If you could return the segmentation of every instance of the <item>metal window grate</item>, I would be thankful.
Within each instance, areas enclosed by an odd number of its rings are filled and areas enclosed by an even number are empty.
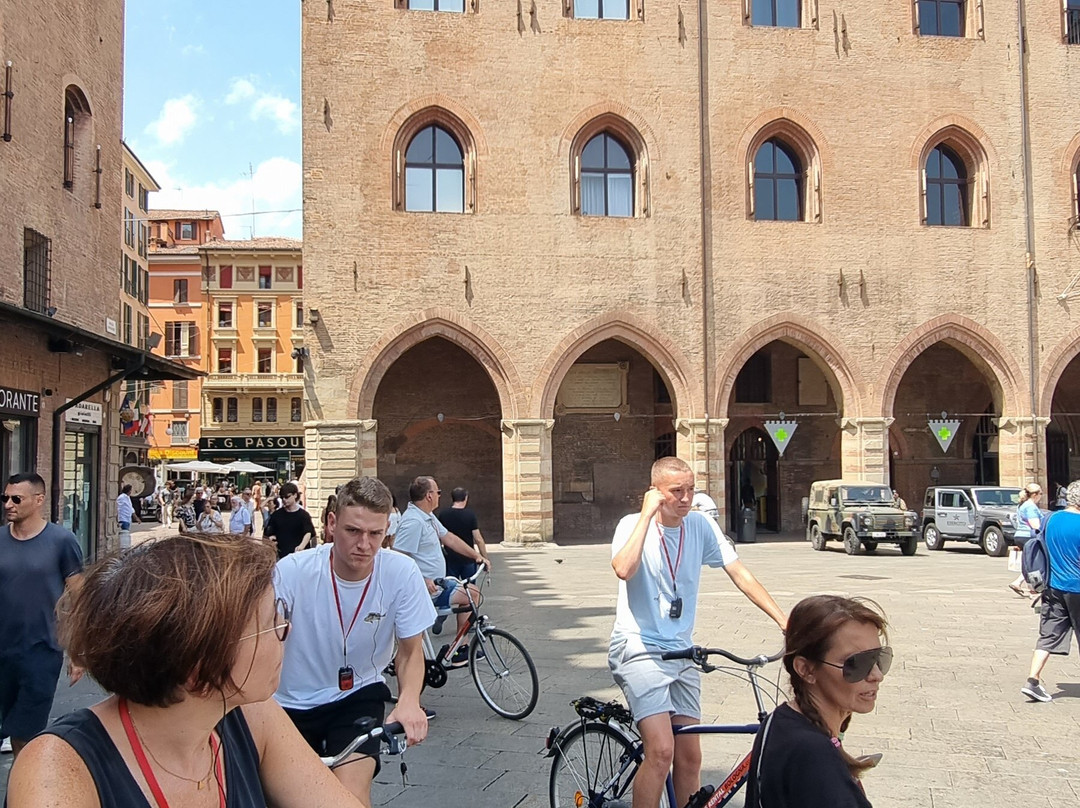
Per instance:
[[[24,306],[32,311],[47,313],[50,306],[51,280],[51,239],[27,227],[24,231]]]
[[[1072,7],[1072,2],[1066,13],[1066,43],[1072,45],[1080,45],[1080,7]]]

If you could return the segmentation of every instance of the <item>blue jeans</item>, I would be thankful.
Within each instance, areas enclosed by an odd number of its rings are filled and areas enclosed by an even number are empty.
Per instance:
[[[130,530],[131,522],[127,521],[129,522],[119,521],[120,530],[125,531]]]

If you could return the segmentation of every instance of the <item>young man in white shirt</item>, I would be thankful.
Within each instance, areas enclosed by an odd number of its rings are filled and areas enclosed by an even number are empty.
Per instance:
[[[677,805],[684,805],[700,787],[701,749],[698,735],[673,736],[672,726],[700,722],[700,673],[685,660],[662,661],[658,656],[636,656],[646,651],[678,650],[691,646],[701,566],[722,567],[737,587],[784,630],[787,617],[764,588],[743,565],[715,522],[702,512],[690,510],[695,492],[693,470],[679,458],[667,457],[656,461],[640,513],[626,516],[619,522],[612,544],[612,566],[620,580],[616,618],[609,651],[609,665],[634,714],[646,755],[634,781],[633,808],[658,808],[668,771],[672,770]]]
[[[354,721],[366,715],[382,721],[389,692],[381,672],[391,662],[395,637],[399,645],[395,663],[399,686],[398,704],[386,720],[401,722],[410,745],[422,742],[427,735],[427,718],[418,701],[426,672],[421,635],[434,622],[435,612],[419,569],[409,557],[380,549],[388,524],[392,497],[384,484],[375,478],[365,477],[350,481],[339,489],[336,509],[327,516],[334,541],[307,552],[290,554],[278,562],[275,587],[290,608],[293,630],[286,640],[280,682],[275,696],[310,745],[321,755],[337,755],[355,736]],[[353,760],[334,771],[344,785],[366,805],[370,805],[370,785],[379,768],[378,740],[361,748]]]

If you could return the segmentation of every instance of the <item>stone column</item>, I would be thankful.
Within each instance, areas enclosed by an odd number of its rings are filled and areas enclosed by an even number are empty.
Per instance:
[[[1050,419],[1045,417],[1017,416],[1003,416],[996,419],[999,430],[998,438],[999,472],[1000,484],[1007,486],[1022,486],[1036,481],[1045,487],[1047,483],[1046,432]],[[1044,496],[1044,502],[1049,502],[1053,491]]]
[[[875,483],[890,484],[889,473],[889,445],[888,430],[894,419],[890,417],[868,418],[849,418],[841,417],[838,421],[842,431],[841,446],[841,477],[845,479],[862,480]]]
[[[553,485],[551,431],[554,424],[554,419],[519,419],[500,421],[503,438],[503,474],[504,542],[515,545],[535,544],[553,541]]]
[[[677,456],[689,464],[694,471],[696,489],[708,493],[716,502],[719,512],[721,525],[726,524],[726,514],[727,500],[725,488],[725,477],[726,461],[724,449],[725,443],[725,431],[729,419],[677,419],[675,424],[677,436]]]
[[[305,423],[305,481],[307,492],[306,502],[313,513],[320,512],[322,506],[339,485],[359,476],[375,476],[377,471],[377,449],[376,444],[377,420],[344,420],[340,421],[318,421]]]

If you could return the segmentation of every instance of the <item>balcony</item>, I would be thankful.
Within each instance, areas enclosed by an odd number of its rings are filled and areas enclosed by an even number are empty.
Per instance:
[[[203,390],[226,390],[244,392],[275,390],[284,391],[302,391],[304,386],[302,374],[294,373],[211,373],[204,380],[202,386]]]

